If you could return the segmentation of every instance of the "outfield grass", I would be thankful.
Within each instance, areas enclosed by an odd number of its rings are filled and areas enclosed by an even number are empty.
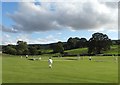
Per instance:
[[[42,60],[37,60],[35,61],[29,60],[24,57],[21,60],[20,56],[13,56],[3,54],[3,83],[117,83],[118,81],[118,62],[115,62],[114,58],[112,57],[98,57],[94,56],[92,59],[92,61],[89,61],[87,56],[82,59],[84,60],[77,60],[77,57],[71,57],[53,58],[54,63],[52,69],[48,68],[48,61],[47,63],[48,58],[50,55],[35,56],[36,58],[41,57],[42,57]],[[33,58],[31,55],[29,58]]]
[[[0,52],[0,85],[2,82],[2,54]]]

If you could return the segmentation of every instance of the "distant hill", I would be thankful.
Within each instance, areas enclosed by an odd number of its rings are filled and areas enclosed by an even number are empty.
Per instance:
[[[65,52],[69,53],[70,54],[87,54],[88,50],[87,48],[77,48],[79,49],[66,50]],[[104,54],[120,54],[119,52],[120,52],[119,46],[117,45],[112,45],[110,50],[101,52]]]
[[[87,48],[78,48],[78,49],[66,50],[65,52],[69,53],[70,54],[87,54],[88,50]]]
[[[28,45],[28,49],[29,48],[32,46],[36,47],[39,52],[41,52],[41,54],[46,54],[53,53],[53,51],[52,46],[56,44],[57,43],[52,43],[48,44],[26,44]],[[63,45],[65,50],[63,51],[69,54],[74,54],[72,55],[77,54],[87,54],[88,52],[88,48],[87,47],[83,48],[82,47],[80,48],[81,47],[76,48],[72,48],[68,50],[69,49],[65,49],[68,45],[69,47],[69,44],[67,45],[66,46],[67,42],[62,42]],[[120,40],[112,40],[112,45],[110,50],[106,51],[102,51],[103,54],[118,54],[118,50],[120,53],[120,50],[118,46],[120,45]],[[8,45],[0,45],[0,50],[1,52],[3,47],[3,49]],[[14,47],[15,47],[15,45],[11,45]]]
[[[2,51],[2,45],[0,45],[0,51]]]
[[[119,48],[120,46],[118,45],[112,45],[110,50],[106,51],[104,51],[104,54],[120,54],[120,49]]]

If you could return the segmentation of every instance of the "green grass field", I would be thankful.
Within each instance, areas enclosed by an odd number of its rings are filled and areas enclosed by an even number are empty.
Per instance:
[[[58,57],[53,58],[53,68],[48,68],[48,63],[47,61],[49,56],[51,56],[52,55],[47,55],[35,56],[36,58],[41,57],[42,57],[42,60],[34,60],[36,61],[29,60],[24,57],[21,60],[20,56],[16,56],[3,54],[2,64],[3,68],[2,69],[3,73],[2,80],[3,83],[117,83],[118,81],[118,64],[112,56],[108,57],[108,56],[103,57],[101,56],[96,56],[92,57],[92,61],[89,61],[87,56],[84,57],[83,60],[77,60],[77,57],[64,57],[56,58]],[[29,59],[33,58],[34,57],[30,56]]]
[[[2,56],[0,52],[0,85],[2,82]]]
[[[71,54],[84,54],[85,52],[85,55],[88,51],[88,48],[79,48],[75,49],[69,50],[64,51],[67,52]],[[102,51],[103,54],[118,54],[119,51],[120,53],[120,49],[117,49],[120,47],[117,45],[112,45],[110,50],[106,51]]]

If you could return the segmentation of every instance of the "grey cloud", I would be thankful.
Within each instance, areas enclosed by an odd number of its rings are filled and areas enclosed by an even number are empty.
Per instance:
[[[115,9],[113,8],[118,8],[118,2],[105,2],[105,4],[109,7]]]
[[[66,11],[62,12],[63,14],[59,16],[58,17],[58,19],[57,19],[59,24],[62,25],[67,26],[65,27],[69,26],[73,28],[71,29],[78,30],[83,29],[87,29],[98,28],[103,26],[107,24],[113,23],[113,21],[109,15],[106,15],[104,12],[103,14],[98,12],[99,9],[95,10],[94,8],[96,7],[90,2],[85,2],[87,3],[84,3],[82,7],[82,12],[79,8],[78,11],[77,9],[78,13],[74,13],[74,12],[71,14],[67,12],[71,10],[70,9]],[[59,18],[59,17],[63,17],[61,18]]]
[[[17,33],[17,30],[12,28],[9,28],[0,24],[0,30],[4,32]]]
[[[49,11],[43,10],[42,8],[38,11],[37,11],[33,9],[29,9],[31,8],[27,6],[27,8],[25,5],[21,5],[23,6],[22,9],[21,9],[19,11],[12,15],[11,14],[7,15],[11,18],[13,18],[11,19],[17,23],[18,24],[13,25],[13,28],[17,29],[19,31],[27,31],[31,32],[38,31],[43,31],[52,30],[56,29],[56,30],[60,29],[56,22],[53,14]],[[24,8],[26,7],[25,12],[23,9]]]
[[[50,10],[49,5],[52,5],[49,3],[50,4],[36,5],[33,3],[20,3],[19,8],[19,10],[13,14],[10,14],[8,15],[16,24],[13,25],[13,28],[18,31],[21,32],[21,31],[26,32],[33,32],[55,30],[59,30],[65,28],[69,28],[69,27],[73,29],[73,30],[88,29],[95,29],[103,27],[108,24],[112,24],[115,23],[115,18],[112,17],[113,12],[116,13],[116,11],[112,8],[111,8],[113,4],[109,3],[103,4],[97,1],[97,2],[93,3],[95,2],[76,3],[55,3],[54,10]],[[111,13],[107,13],[106,10],[108,11]],[[102,9],[101,10],[102,5],[104,8]],[[105,10],[104,10],[105,7],[107,9]]]

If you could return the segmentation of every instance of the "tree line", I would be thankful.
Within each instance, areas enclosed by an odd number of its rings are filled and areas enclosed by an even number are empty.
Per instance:
[[[100,33],[96,33],[92,34],[92,37],[88,40],[85,38],[80,38],[76,37],[74,38],[70,37],[67,41],[68,42],[62,42],[60,41],[56,43],[47,44],[43,45],[37,44],[37,45],[35,44],[31,45],[27,44],[27,42],[23,41],[19,41],[18,40],[17,45],[13,45],[9,44],[5,46],[2,47],[2,52],[5,53],[15,55],[39,55],[44,54],[41,51],[41,49],[45,49],[47,50],[49,49],[54,50],[50,53],[59,53],[64,54],[65,49],[66,50],[69,50],[79,48],[88,48],[88,54],[99,54],[103,51],[110,50],[110,46],[113,44],[118,44],[116,45],[120,44],[119,40],[114,40],[114,42],[110,39],[109,38],[106,34]]]

